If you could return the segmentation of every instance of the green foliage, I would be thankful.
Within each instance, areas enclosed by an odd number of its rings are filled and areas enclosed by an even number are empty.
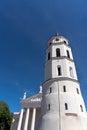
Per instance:
[[[9,106],[5,103],[6,102],[0,101],[0,130],[9,130],[10,129],[10,125],[12,120],[12,114],[10,113]]]

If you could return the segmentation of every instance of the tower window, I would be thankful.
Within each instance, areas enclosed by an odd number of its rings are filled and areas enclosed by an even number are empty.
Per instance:
[[[73,71],[72,67],[69,68],[70,74],[70,75],[73,79],[73,76],[74,78]]]
[[[58,66],[58,76],[62,75],[61,70],[61,66]]]
[[[80,89],[76,88],[77,94],[79,94],[79,90]]]
[[[48,61],[50,58],[50,51],[48,54]]]
[[[53,44],[51,43],[50,41],[49,45]]]
[[[68,110],[68,105],[69,104],[65,103],[65,110]]]
[[[52,93],[52,88],[50,88],[50,93]]]
[[[63,86],[63,91],[66,92],[66,86]]]
[[[81,112],[83,112],[83,108],[81,104],[80,106]]]
[[[50,104],[48,104],[48,110],[50,110]]]
[[[68,49],[67,52],[67,57],[70,58],[70,55]]]
[[[58,47],[56,50],[56,57],[60,57],[60,49]]]
[[[56,41],[59,41],[58,37],[57,39],[56,37]]]
[[[66,44],[66,41],[63,42]]]

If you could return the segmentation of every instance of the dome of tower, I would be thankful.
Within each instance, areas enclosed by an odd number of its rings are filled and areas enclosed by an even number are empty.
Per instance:
[[[63,43],[68,45],[68,39],[61,35],[60,35],[57,33],[56,35],[50,38],[48,42],[48,46],[54,43]]]

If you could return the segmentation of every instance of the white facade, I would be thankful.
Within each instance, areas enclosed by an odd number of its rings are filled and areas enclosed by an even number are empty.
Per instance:
[[[48,42],[48,47],[46,50],[46,54],[45,73],[45,82],[43,83],[42,100],[41,111],[41,115],[36,130],[86,130],[87,126],[87,115],[85,106],[81,92],[80,87],[80,85],[78,81],[76,72],[75,65],[72,53],[71,48],[69,45],[68,41],[65,37],[56,35],[58,36],[56,36],[52,37]]]
[[[26,93],[24,93],[24,96],[22,102],[21,100],[22,108],[20,113],[15,113],[14,116],[10,130],[86,130],[87,128],[87,115],[85,106],[83,98],[81,93],[80,86],[77,76],[76,71],[75,65],[72,53],[71,47],[70,47],[67,39],[63,36],[56,35],[58,36],[53,36],[48,42],[48,46],[46,50],[46,54],[45,73],[45,81],[40,88],[40,92],[28,98],[26,98]]]
[[[22,108],[20,113],[14,113],[13,117],[13,121],[12,121],[10,130],[35,130],[39,119],[41,108],[41,103],[42,97],[41,88],[39,93],[32,96],[28,98],[26,98],[26,92],[24,95],[23,100],[21,100]]]

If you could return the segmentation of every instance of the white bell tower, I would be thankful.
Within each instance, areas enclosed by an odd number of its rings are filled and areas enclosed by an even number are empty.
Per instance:
[[[52,37],[48,42],[48,46],[46,50],[46,54],[45,73],[45,82],[43,83],[42,100],[41,110],[41,114],[39,122],[37,126],[37,130],[86,130],[87,126],[87,115],[85,106],[82,95],[80,89],[80,85],[77,78],[76,70],[74,61],[72,53],[71,48],[69,45],[68,40],[63,36],[61,36],[57,34],[57,35]]]

